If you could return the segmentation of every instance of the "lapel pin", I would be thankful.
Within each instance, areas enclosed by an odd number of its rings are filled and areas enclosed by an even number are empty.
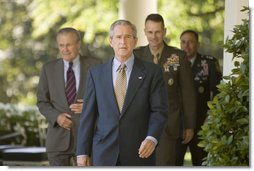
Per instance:
[[[137,78],[140,80],[143,78],[141,76]]]

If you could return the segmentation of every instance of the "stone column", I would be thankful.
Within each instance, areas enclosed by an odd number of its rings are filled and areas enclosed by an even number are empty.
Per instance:
[[[119,19],[126,19],[130,21],[134,24],[136,25],[138,34],[138,42],[137,46],[139,46],[146,45],[147,43],[146,36],[145,38],[144,31],[144,25],[146,16],[150,14],[151,13],[157,13],[157,0],[120,0],[119,7]]]
[[[248,6],[248,0],[226,0],[225,3],[225,12],[224,17],[225,15],[224,30],[224,43],[227,38],[231,38],[233,34],[233,32],[232,31],[235,25],[238,25],[242,23],[241,20],[248,17],[247,14],[240,11],[241,10],[243,6]],[[223,64],[223,76],[227,76],[232,73],[231,72],[231,71],[234,67],[234,61],[232,61],[232,57],[233,57],[232,53],[228,53],[224,51]]]

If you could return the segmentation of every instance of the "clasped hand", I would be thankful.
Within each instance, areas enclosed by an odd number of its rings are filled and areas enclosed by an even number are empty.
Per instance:
[[[67,113],[61,113],[57,118],[57,122],[59,126],[65,129],[70,130],[70,127],[71,129],[73,122],[72,124],[71,115]],[[70,105],[70,108],[72,112],[76,114],[80,114],[82,112],[83,108],[83,99],[77,99],[77,102],[73,104]]]

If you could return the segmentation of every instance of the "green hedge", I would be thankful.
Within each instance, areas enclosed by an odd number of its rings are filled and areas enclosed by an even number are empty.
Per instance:
[[[203,126],[199,134],[202,140],[199,145],[205,149],[209,153],[205,160],[204,165],[213,166],[249,166],[249,20],[245,19],[241,25],[237,25],[233,30],[234,34],[232,38],[227,40],[224,46],[226,51],[233,54],[233,58],[239,60],[234,63],[235,68],[232,71],[231,75],[224,77],[225,81],[218,86],[220,92],[212,101],[208,103],[209,108],[207,121]],[[241,11],[248,11],[248,8],[245,8]]]
[[[45,118],[40,114],[36,106],[23,106],[11,104],[6,104],[0,103],[0,144],[3,145],[10,144],[30,146],[45,146],[46,130],[47,126]]]

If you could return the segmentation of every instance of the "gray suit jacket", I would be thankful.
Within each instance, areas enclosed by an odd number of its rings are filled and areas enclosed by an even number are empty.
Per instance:
[[[45,63],[41,71],[40,78],[37,91],[37,105],[41,114],[45,116],[45,117],[48,122],[47,136],[46,143],[46,148],[48,152],[66,151],[69,148],[71,143],[76,144],[78,125],[79,127],[79,120],[80,116],[79,114],[75,114],[70,110],[65,94],[64,69],[64,63],[62,57]],[[100,62],[94,58],[90,58],[82,56],[80,58],[80,84],[77,93],[76,99],[83,99],[84,92],[85,88],[86,74],[87,70],[93,65],[94,65]],[[64,112],[72,115],[73,126],[71,132],[59,126],[56,121],[59,114]],[[75,148],[70,151],[75,153]]]
[[[87,82],[84,107],[81,115],[79,132],[78,136],[77,155],[92,155],[92,161],[94,166],[107,166],[116,165],[117,160],[119,157],[121,165],[139,166],[151,165],[155,165],[155,158],[153,153],[149,158],[143,159],[139,158],[138,151],[142,141],[148,136],[152,136],[159,140],[161,134],[166,120],[166,115],[168,110],[168,106],[165,83],[164,84],[162,71],[160,67],[148,62],[135,58],[133,67],[129,82],[124,104],[122,112],[120,114],[114,92],[112,76],[112,60],[93,69],[89,70],[87,78]]]

